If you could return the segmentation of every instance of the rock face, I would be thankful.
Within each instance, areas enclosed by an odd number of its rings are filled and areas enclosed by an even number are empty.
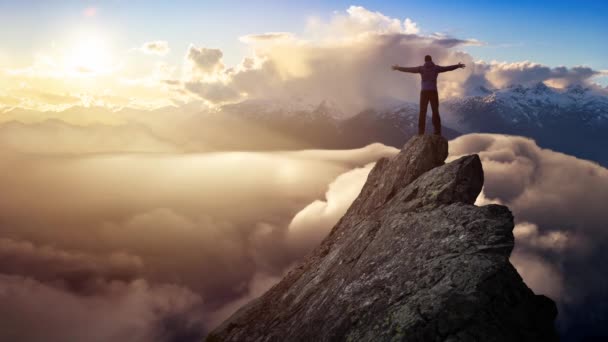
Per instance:
[[[514,245],[512,216],[507,207],[496,205],[478,207],[473,204],[483,185],[483,171],[478,155],[465,156],[446,165],[447,141],[437,136],[416,136],[407,142],[402,151],[391,159],[381,159],[372,170],[359,196],[320,246],[280,282],[263,295],[240,309],[207,337],[208,341],[557,341],[554,322],[557,312],[555,304],[548,298],[536,295],[527,287],[508,259]]]

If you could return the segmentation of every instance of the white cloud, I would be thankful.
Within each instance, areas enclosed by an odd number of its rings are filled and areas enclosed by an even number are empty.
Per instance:
[[[146,54],[153,54],[161,56],[163,56],[169,53],[170,51],[169,45],[167,41],[157,40],[159,41],[153,41],[144,43],[140,48],[141,51]]]
[[[301,249],[305,252],[318,245],[342,216],[346,213],[352,202],[358,195],[365,182],[366,179],[374,164],[369,164],[362,168],[357,168],[347,172],[337,177],[329,186],[325,196],[325,200],[315,200],[295,215],[288,227],[287,237],[289,247],[294,250]]]
[[[407,34],[418,34],[420,31],[420,29],[417,24],[412,20],[410,18],[406,18],[404,22],[404,33]]]

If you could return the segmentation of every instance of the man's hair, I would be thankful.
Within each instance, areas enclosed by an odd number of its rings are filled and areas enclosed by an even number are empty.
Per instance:
[[[432,61],[432,57],[430,55],[426,55],[425,58],[425,62],[429,62]]]

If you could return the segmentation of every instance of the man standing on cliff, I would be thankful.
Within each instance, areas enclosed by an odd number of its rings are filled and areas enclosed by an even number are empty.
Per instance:
[[[441,122],[438,109],[439,105],[437,86],[437,78],[439,73],[450,71],[460,68],[464,68],[466,66],[461,63],[449,66],[439,66],[434,64],[430,55],[425,55],[425,63],[423,66],[413,67],[401,67],[398,65],[393,65],[391,69],[404,72],[417,73],[421,74],[421,87],[420,100],[419,127],[418,134],[423,135],[425,131],[426,115],[429,101],[432,109],[432,121],[434,128],[434,134],[441,135]]]

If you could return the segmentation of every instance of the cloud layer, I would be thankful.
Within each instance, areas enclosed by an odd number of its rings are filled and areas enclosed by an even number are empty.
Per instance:
[[[76,321],[89,332],[99,332],[100,341],[136,329],[140,340],[170,340],[169,332],[197,336],[280,279],[285,271],[319,243],[356,197],[374,163],[379,157],[395,155],[396,149],[377,144],[351,151],[233,152],[184,153],[181,145],[131,141],[132,147],[107,144],[106,140],[91,140],[76,150],[73,145],[85,141],[91,125],[72,132],[63,127],[43,124],[2,125],[0,144],[6,152],[0,159],[2,197],[0,201],[0,281],[7,304],[0,314],[14,316],[24,323],[6,334],[21,340],[36,340],[36,328],[45,329],[43,321],[59,328],[47,330],[57,340],[77,338],[86,331],[66,329],[67,322]],[[604,226],[608,219],[602,205],[608,201],[608,171],[593,163],[538,147],[532,140],[518,137],[474,134],[461,137],[450,143],[451,158],[479,152],[487,179],[477,204],[500,203],[510,206],[516,217],[516,248],[511,259],[527,282],[536,292],[549,295],[563,306],[574,307],[588,296],[599,295],[605,290],[597,280],[598,264],[589,260],[604,260],[608,239]],[[65,142],[50,148],[33,140],[59,129]],[[34,311],[39,302],[54,310]],[[117,319],[98,323],[107,315]],[[138,151],[136,146],[149,146],[148,151]],[[37,133],[26,134],[34,126]]]
[[[381,157],[393,154],[395,149],[379,145],[351,151],[329,151],[186,153],[173,150],[142,153],[75,153],[72,147],[62,153],[60,145],[50,150],[32,144],[27,151],[15,149],[0,158],[1,186],[4,194],[0,200],[0,292],[3,304],[0,315],[3,322],[11,320],[13,329],[0,331],[0,339],[38,341],[42,334],[50,341],[81,340],[90,334],[98,340],[172,341],[183,335],[187,341],[199,339],[211,325],[216,324],[246,301],[258,295],[279,279],[288,266],[303,256],[314,241],[294,239],[287,228],[293,216],[316,198],[321,198],[332,180],[354,168],[363,167]],[[14,134],[11,139],[16,147],[28,139],[26,135]],[[53,129],[43,125],[40,130]],[[21,172],[12,172],[16,166]]]

